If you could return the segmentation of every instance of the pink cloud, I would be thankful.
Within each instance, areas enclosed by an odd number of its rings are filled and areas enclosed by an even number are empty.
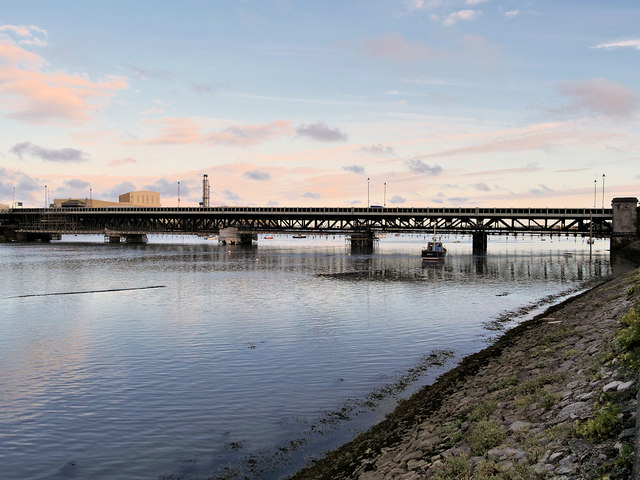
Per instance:
[[[211,133],[206,136],[206,141],[214,145],[221,144],[236,146],[243,146],[254,145],[268,141],[280,137],[293,135],[294,131],[290,121],[278,120],[269,124],[259,125],[238,125],[230,127],[218,133]]]
[[[159,135],[152,139],[142,142],[146,144],[191,144],[206,143],[214,145],[247,146],[260,144],[281,137],[294,135],[294,130],[290,121],[278,120],[269,124],[255,125],[235,125],[218,132],[203,133],[195,122],[188,118],[179,117],[175,118],[164,118],[159,121],[155,120],[150,120],[144,123],[153,124],[159,123],[163,125]]]
[[[557,87],[558,92],[572,99],[570,103],[558,109],[557,112],[564,113],[570,113],[583,110],[587,110],[594,113],[612,116],[628,117],[637,111],[639,102],[636,92],[629,87],[620,83],[607,80],[603,78],[596,78],[588,80],[573,82],[567,81],[560,83]]]
[[[390,61],[397,63],[406,63],[431,58],[437,55],[437,51],[425,43],[417,40],[411,41],[406,40],[398,33],[394,32],[378,37],[360,42],[360,47],[363,52],[371,56],[382,57]]]
[[[137,160],[136,159],[131,157],[126,157],[128,158],[115,159],[109,162],[108,165],[111,166],[117,166],[131,164],[137,164]]]
[[[520,129],[494,132],[490,136],[495,138],[478,144],[431,153],[418,156],[423,159],[455,156],[460,155],[472,155],[488,153],[501,153],[534,150],[541,150],[546,151],[568,145],[583,144],[599,142],[607,138],[613,138],[614,134],[604,134],[596,135],[570,128],[563,128],[562,122],[534,125]]]
[[[153,124],[161,123],[162,127],[159,134],[155,138],[142,142],[151,145],[156,144],[160,145],[201,143],[203,138],[198,127],[192,119],[181,117],[166,117],[159,120],[150,120],[144,123]]]
[[[8,117],[36,123],[45,123],[57,120],[83,121],[104,105],[104,101],[120,90],[127,88],[127,82],[123,77],[107,76],[103,81],[95,82],[82,74],[50,73],[43,70],[44,60],[39,56],[9,43],[0,43],[0,104],[7,112]]]

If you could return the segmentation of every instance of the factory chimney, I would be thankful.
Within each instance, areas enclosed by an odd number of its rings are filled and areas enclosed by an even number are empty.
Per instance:
[[[202,202],[199,204],[203,207],[209,207],[210,205],[210,188],[209,184],[208,175],[204,173],[203,180],[203,185]]]

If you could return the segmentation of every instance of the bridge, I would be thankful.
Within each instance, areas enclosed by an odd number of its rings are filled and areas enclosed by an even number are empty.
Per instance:
[[[638,238],[638,198],[614,198],[611,209],[595,208],[580,209],[548,208],[422,208],[338,207],[334,208],[292,207],[176,207],[34,208],[11,209],[0,212],[0,241],[48,240],[62,234],[104,234],[106,238],[139,242],[149,234],[167,234],[220,235],[221,240],[230,243],[249,243],[260,234],[290,233],[295,234],[349,234],[353,248],[372,246],[377,233],[430,233],[436,230],[440,233],[472,234],[474,252],[486,251],[487,235],[506,235],[523,234],[592,236],[612,238],[612,248]]]

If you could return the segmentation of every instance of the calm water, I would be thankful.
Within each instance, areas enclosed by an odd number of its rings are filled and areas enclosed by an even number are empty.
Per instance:
[[[156,238],[144,246],[79,243],[76,237],[49,244],[0,244],[0,462],[3,479],[115,479],[200,478],[235,471],[263,478],[282,478],[325,448],[335,447],[382,417],[399,398],[428,383],[466,354],[480,349],[503,328],[510,327],[562,297],[611,272],[607,242],[596,243],[592,262],[583,239],[531,239],[522,237],[490,241],[488,255],[474,258],[468,240],[445,239],[450,253],[442,266],[423,268],[418,255],[423,238],[385,237],[373,255],[352,255],[342,239],[294,239],[277,237],[250,248],[230,248],[200,239]],[[541,305],[525,315],[521,307]]]

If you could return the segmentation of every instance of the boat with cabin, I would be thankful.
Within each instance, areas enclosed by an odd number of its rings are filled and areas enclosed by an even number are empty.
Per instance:
[[[446,256],[447,251],[439,237],[435,235],[435,228],[434,231],[434,235],[432,241],[429,241],[425,248],[421,252],[422,261],[425,262],[438,261],[443,260]]]

